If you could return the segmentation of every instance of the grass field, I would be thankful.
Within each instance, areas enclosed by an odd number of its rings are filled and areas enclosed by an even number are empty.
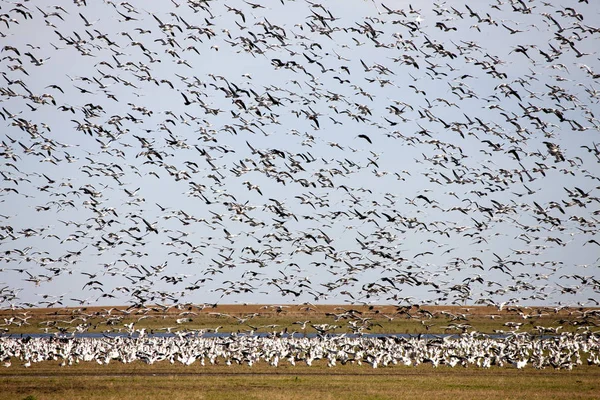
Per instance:
[[[435,369],[429,365],[414,367],[398,366],[376,369],[365,366],[349,365],[327,368],[324,362],[308,367],[303,365],[271,367],[263,363],[250,367],[238,365],[201,366],[197,364],[187,367],[162,363],[150,366],[142,363],[101,365],[86,363],[66,368],[58,368],[56,363],[44,362],[28,368],[11,368],[0,371],[0,399],[25,399],[28,395],[40,400],[67,399],[166,399],[170,400],[197,399],[346,399],[420,399],[451,398],[455,400],[468,399],[597,399],[600,392],[600,368],[583,366],[571,371],[500,368],[485,369],[442,367]]]
[[[165,362],[148,365],[139,361],[129,364],[113,362],[107,366],[91,362],[60,368],[57,362],[45,361],[24,369],[17,361],[11,367],[0,370],[0,399],[166,399],[170,400],[189,399],[397,399],[401,398],[420,399],[442,398],[463,399],[594,399],[600,398],[600,367],[582,365],[570,371],[549,369],[537,370],[530,367],[520,370],[511,367],[473,368],[421,365],[415,367],[397,366],[374,369],[367,365],[340,365],[329,369],[324,359],[309,367],[303,364],[291,365],[283,362],[277,369],[262,362],[250,368],[246,365],[202,365],[195,363],[190,366]],[[104,307],[16,310],[0,310],[0,320],[5,319],[4,330],[11,333],[72,332],[79,326],[90,332],[126,332],[128,328],[160,331],[167,326],[175,330],[198,330],[228,332],[246,331],[265,332],[281,331],[315,333],[311,325],[325,323],[340,326],[332,332],[348,332],[351,319],[366,321],[367,333],[457,333],[464,329],[488,333],[513,330],[507,323],[523,324],[517,329],[522,332],[536,332],[536,326],[561,327],[561,331],[575,331],[598,323],[598,312],[589,309],[509,308],[501,311],[492,307],[431,306],[400,308],[393,306],[318,306],[221,305],[202,309],[196,307],[174,308],[153,307],[143,310]],[[297,322],[310,321],[303,330]]]

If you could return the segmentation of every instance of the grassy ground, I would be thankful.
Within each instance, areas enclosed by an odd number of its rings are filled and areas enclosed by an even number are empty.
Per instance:
[[[10,324],[0,324],[0,328],[10,333],[72,332],[78,329],[90,332],[126,332],[133,322],[135,329],[153,330],[158,332],[168,327],[174,330],[212,330],[217,329],[221,332],[266,332],[281,331],[315,333],[311,325],[320,324],[338,325],[337,329],[330,331],[336,333],[349,332],[349,322],[353,319],[366,327],[365,333],[460,333],[463,329],[489,333],[512,330],[506,323],[522,324],[519,331],[535,332],[535,326],[554,327],[562,326],[561,331],[574,331],[581,327],[600,322],[597,314],[590,314],[588,309],[567,308],[559,310],[540,307],[499,309],[490,307],[431,306],[399,308],[392,306],[348,306],[322,305],[318,306],[296,305],[281,306],[259,305],[220,305],[202,309],[192,306],[165,309],[158,307],[143,310],[101,307],[63,308],[20,310],[0,310],[0,321],[14,319]],[[300,322],[309,321],[303,331]]]
[[[374,370],[365,366],[347,365],[329,369],[323,363],[313,366],[282,366],[274,368],[261,363],[251,368],[244,366],[207,366],[193,365],[189,367],[178,365],[112,364],[108,367],[90,363],[60,369],[53,363],[41,363],[28,368],[11,368],[0,371],[0,399],[23,399],[29,396],[39,399],[71,399],[80,398],[104,400],[115,399],[272,399],[394,399],[405,398],[416,399],[451,398],[455,400],[480,398],[489,399],[596,399],[600,390],[600,368],[583,366],[571,371],[500,368],[485,369],[443,367],[435,369],[428,365],[413,367],[396,366]]]
[[[0,369],[0,399],[75,399],[81,398],[102,400],[117,399],[305,399],[429,399],[433,398],[474,399],[598,399],[600,391],[600,367],[580,366],[571,371],[539,370],[494,367],[490,369],[441,367],[436,369],[429,365],[414,367],[398,366],[374,369],[369,366],[344,365],[328,368],[322,359],[311,367],[301,364],[293,367],[283,362],[277,369],[261,362],[251,368],[244,365],[201,365],[197,362],[190,366],[165,362],[148,365],[141,362],[126,364],[114,362],[107,366],[90,363],[83,363],[63,368],[58,367],[58,361],[37,363],[25,369],[16,361],[12,367]],[[596,314],[588,309],[512,308],[501,310],[491,307],[432,306],[401,308],[390,306],[359,307],[351,306],[305,306],[220,305],[214,308],[200,309],[196,307],[142,310],[126,310],[122,308],[94,307],[71,309],[0,310],[0,320],[14,318],[11,323],[1,327],[12,333],[66,330],[70,332],[85,324],[90,332],[127,331],[125,324],[134,323],[134,329],[159,330],[168,326],[178,330],[213,330],[220,326],[220,332],[254,331],[267,332],[284,330],[309,333],[316,331],[309,325],[326,323],[340,326],[335,332],[349,332],[349,321],[367,320],[368,333],[430,333],[461,332],[455,325],[463,325],[469,330],[491,333],[499,330],[510,331],[507,322],[523,323],[519,331],[535,331],[535,326],[554,327],[562,326],[561,331],[574,331],[583,326],[593,326],[599,322]],[[354,308],[353,318],[340,318]],[[297,321],[310,321],[303,331]]]

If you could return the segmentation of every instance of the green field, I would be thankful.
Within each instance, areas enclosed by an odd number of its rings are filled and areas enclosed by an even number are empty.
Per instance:
[[[429,365],[414,367],[397,366],[375,369],[366,366],[348,365],[329,368],[322,362],[311,367],[282,365],[276,368],[260,363],[251,368],[240,365],[201,366],[197,363],[188,367],[163,363],[151,366],[142,363],[101,365],[86,363],[60,369],[55,362],[43,362],[26,369],[18,366],[0,370],[0,399],[25,399],[28,395],[40,400],[67,399],[166,399],[170,400],[197,399],[395,399],[405,398],[416,399],[450,398],[455,399],[597,399],[600,392],[600,367],[581,366],[572,371],[538,370],[530,368],[519,370],[510,367],[489,369],[440,367],[436,369]]]

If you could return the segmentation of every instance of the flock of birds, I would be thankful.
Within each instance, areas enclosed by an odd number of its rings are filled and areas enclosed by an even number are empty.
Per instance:
[[[597,47],[600,31],[599,11],[586,1],[498,0],[461,5],[455,2],[421,2],[398,9],[379,1],[329,2],[274,0],[266,2],[189,0],[149,3],[74,0],[71,4],[0,1],[0,124],[0,309],[126,304],[136,310],[231,302],[324,302],[362,304],[475,304],[502,307],[535,304],[597,306],[600,290],[598,225],[600,144],[598,111],[600,68]],[[592,362],[598,364],[598,337],[568,337],[542,342],[512,335],[501,340],[435,341],[351,338],[292,339],[243,337],[236,339],[170,338],[61,341],[57,340],[1,338],[3,357],[20,356],[31,362],[55,357],[69,363],[88,358],[99,362],[166,359],[186,363],[218,357],[239,362],[328,359],[329,364],[338,362],[462,364],[526,363],[572,367],[575,346],[589,346]]]
[[[432,339],[383,337],[375,338],[335,336],[314,338],[238,336],[218,338],[207,338],[181,335],[167,338],[149,337],[124,337],[97,339],[85,338],[70,339],[10,338],[0,337],[0,357],[5,367],[10,367],[14,361],[25,367],[44,361],[56,362],[61,366],[73,365],[81,362],[96,362],[101,365],[107,365],[113,362],[129,363],[140,361],[149,364],[160,362],[180,363],[187,366],[197,362],[203,366],[219,364],[230,365],[235,364],[254,365],[261,362],[277,367],[282,363],[305,363],[309,366],[326,360],[328,367],[347,364],[368,365],[374,368],[398,365],[413,366],[428,364],[435,368],[440,366],[485,368],[511,366],[520,369],[531,367],[538,369],[550,368],[570,370],[582,364],[600,366],[600,336],[587,333],[562,335],[552,339],[537,338],[524,334],[512,335],[502,339],[466,334],[456,338],[436,338]]]

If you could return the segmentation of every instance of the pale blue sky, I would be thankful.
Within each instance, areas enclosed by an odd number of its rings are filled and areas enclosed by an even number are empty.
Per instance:
[[[522,304],[590,303],[598,291],[597,276],[600,247],[594,243],[598,205],[598,156],[580,147],[598,144],[598,43],[600,20],[595,6],[574,1],[473,4],[473,16],[461,2],[420,2],[413,10],[408,2],[384,2],[385,6],[405,14],[388,14],[383,4],[369,1],[330,1],[322,4],[285,0],[254,4],[241,1],[209,2],[205,10],[184,2],[87,2],[87,6],[65,3],[63,11],[38,0],[16,5],[2,1],[2,11],[12,18],[0,25],[2,35],[2,124],[1,262],[0,282],[6,297],[1,305],[50,302],[104,304],[183,301],[213,303],[364,302],[368,303],[437,302],[510,302]],[[558,145],[566,161],[555,161],[544,141]],[[76,129],[87,120],[94,132]],[[499,271],[497,255],[511,270]],[[147,231],[144,219],[159,232]],[[470,279],[469,292],[459,289]],[[319,126],[306,116],[315,113]],[[547,124],[544,133],[535,124]]]

